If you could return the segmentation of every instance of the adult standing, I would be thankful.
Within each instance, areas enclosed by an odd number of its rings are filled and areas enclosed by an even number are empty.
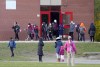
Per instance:
[[[72,40],[72,37],[70,36],[68,36],[68,40],[64,45],[64,47],[67,53],[67,65],[69,66],[71,63],[71,66],[74,66],[74,56],[76,53],[76,48],[75,44]]]
[[[75,24],[72,20],[70,24],[69,34],[72,38],[73,41],[74,37],[74,35],[73,37],[75,26]]]
[[[60,54],[60,49],[63,44],[60,37],[57,37],[56,39],[55,46],[56,50],[56,54],[58,62],[60,62],[61,59]]]
[[[57,20],[55,19],[53,23],[53,32],[54,36],[59,37],[58,26]]]
[[[32,41],[33,39],[32,33],[33,27],[31,24],[32,23],[28,23],[27,31],[28,33],[28,40],[30,38]]]
[[[50,40],[53,40],[53,36],[52,38],[53,34],[53,29],[51,23],[50,23],[48,28],[49,36]]]
[[[92,22],[90,25],[90,27],[88,33],[89,33],[91,42],[94,42],[94,38],[96,30],[95,26]]]
[[[11,55],[11,57],[14,57],[14,48],[16,48],[16,44],[13,38],[11,36],[9,43],[8,42],[8,47],[10,47]]]
[[[85,34],[86,28],[83,22],[80,24],[80,29],[79,27],[80,33],[80,39],[81,41],[85,41]]]
[[[13,24],[15,25],[11,28],[14,29],[15,35],[15,40],[19,40],[19,35],[18,35],[20,31],[20,27],[17,22]]]
[[[78,37],[78,42],[80,39],[80,29],[79,31],[80,25],[78,24],[76,28],[77,35]]]
[[[36,25],[34,25],[34,29],[36,40],[40,39],[39,38],[39,36],[38,33],[39,33],[38,26]]]
[[[59,37],[63,38],[61,37],[63,37],[63,33],[64,29],[62,22],[59,26]]]
[[[43,52],[43,45],[44,47],[43,39],[41,38],[39,39],[38,48],[38,52],[37,53],[39,57],[39,62],[42,62],[42,56],[44,55]]]

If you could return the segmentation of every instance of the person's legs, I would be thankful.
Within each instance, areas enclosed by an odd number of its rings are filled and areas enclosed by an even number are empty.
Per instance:
[[[13,47],[10,47],[11,53],[11,57],[14,57],[14,54],[13,49],[14,51]]]
[[[31,40],[33,39],[32,34],[30,32],[29,36]]]
[[[59,61],[60,63],[60,55],[56,53],[58,63]]]
[[[78,35],[78,42],[80,40],[79,33],[77,33]]]
[[[17,39],[17,33],[15,31],[15,39]]]
[[[83,41],[85,41],[85,34],[83,34]]]
[[[73,32],[71,32],[72,40],[74,40]]]
[[[74,66],[74,55],[75,55],[73,51],[71,54],[71,66]]]
[[[73,32],[69,32],[69,34],[72,38],[72,41],[74,39],[73,36]]]
[[[39,62],[42,62],[42,55],[39,55]]]
[[[17,38],[19,41],[19,36],[17,32]]]
[[[93,40],[94,43],[94,36],[92,36]]]
[[[71,65],[70,64],[70,53],[67,52],[67,66]]]
[[[90,39],[92,43],[92,36],[90,36]]]
[[[82,42],[82,34],[80,34],[80,39]]]
[[[61,62],[64,62],[64,55],[61,55]]]

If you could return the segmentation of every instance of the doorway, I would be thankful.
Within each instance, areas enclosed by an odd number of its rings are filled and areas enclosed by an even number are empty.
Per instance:
[[[59,12],[52,12],[50,13],[51,19],[50,17],[51,23],[55,21],[53,20],[57,20],[57,24],[59,25]]]

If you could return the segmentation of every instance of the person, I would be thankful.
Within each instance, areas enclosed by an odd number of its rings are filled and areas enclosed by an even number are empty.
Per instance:
[[[47,38],[47,25],[44,21],[42,24],[42,34],[43,40],[46,40]]]
[[[60,51],[61,62],[64,62],[64,46],[61,46]]]
[[[95,26],[92,22],[90,25],[89,31],[88,29],[88,34],[89,32],[91,42],[94,42],[94,38],[96,30]]]
[[[59,37],[63,38],[61,37],[63,37],[63,33],[64,29],[62,22],[59,26]]]
[[[11,57],[14,57],[14,48],[16,48],[16,44],[13,38],[11,36],[9,43],[8,42],[8,47],[10,47],[11,55]]]
[[[56,18],[53,23],[53,35],[57,37],[59,37],[58,26]]]
[[[73,41],[74,37],[74,35],[73,37],[75,26],[75,24],[72,20],[70,24],[69,34],[72,38]]]
[[[20,31],[20,27],[17,22],[13,24],[15,25],[11,28],[14,29],[15,35],[15,40],[19,40],[19,35],[18,35]]]
[[[38,31],[39,33],[38,26],[36,25],[34,25],[34,29],[36,40],[40,39],[39,38]]]
[[[76,53],[76,48],[75,44],[72,40],[72,37],[70,36],[68,36],[68,40],[64,45],[64,47],[67,53],[67,65],[70,66],[68,65],[74,66],[74,56]]]
[[[80,32],[80,39],[81,41],[85,41],[85,34],[86,28],[83,22],[82,21],[79,28]]]
[[[78,41],[80,41],[80,29],[79,31],[80,26],[81,25],[77,24],[76,30],[78,37]]]
[[[27,40],[31,39],[32,40],[33,40],[32,29],[33,31],[32,25],[33,24],[29,23],[28,24],[27,30],[28,36]]]
[[[43,53],[43,49],[44,43],[42,37],[39,39],[38,48],[38,53],[37,53],[39,58],[39,62],[42,62],[42,57],[44,54]]]
[[[50,40],[53,40],[53,36],[52,38],[53,34],[53,29],[51,24],[50,22],[48,29],[49,36]]]
[[[56,40],[55,44],[56,52],[57,60],[59,63],[61,59],[60,55],[59,51],[60,53],[60,49],[63,44],[60,37],[57,37]]]

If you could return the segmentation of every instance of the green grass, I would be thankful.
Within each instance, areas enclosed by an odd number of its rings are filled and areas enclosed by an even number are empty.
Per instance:
[[[32,62],[0,62],[0,67],[68,67],[66,63],[38,63],[34,62],[36,63]],[[86,65],[82,64],[78,65],[77,64],[73,67],[100,67],[100,65],[93,65],[95,64],[88,65],[84,64]]]
[[[37,61],[38,60],[37,51],[37,43],[17,43],[17,48],[15,50],[15,57],[13,58],[10,57],[10,51],[8,47],[7,48],[7,43],[0,43],[0,61],[34,61],[32,60]],[[76,43],[77,50],[77,54],[76,57],[80,57],[85,55],[82,54],[85,52],[100,52],[100,44],[98,43]],[[46,57],[50,56],[51,58],[55,56],[55,52],[54,43],[45,43],[44,50],[43,48],[44,53],[44,57]]]

